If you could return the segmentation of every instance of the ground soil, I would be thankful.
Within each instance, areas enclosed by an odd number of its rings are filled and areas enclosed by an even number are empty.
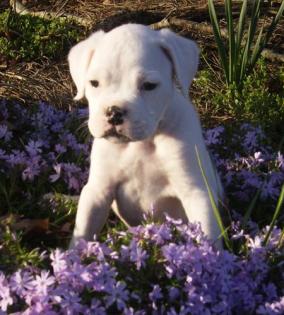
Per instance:
[[[165,19],[169,21],[169,27],[180,34],[196,40],[206,53],[214,67],[218,68],[218,61],[207,8],[207,0],[171,0],[167,1],[163,0],[130,1],[106,0],[91,1],[87,0],[22,0],[25,7],[32,12],[42,12],[51,13],[55,16],[71,16],[83,22],[86,34],[101,28],[107,31],[124,23],[140,23],[148,25],[154,25]],[[75,94],[74,87],[71,81],[66,60],[67,53],[54,62],[46,58],[36,62],[16,62],[0,57],[0,98],[14,99],[24,103],[34,102],[41,100],[51,103],[59,107],[69,107],[75,104],[71,97]],[[277,28],[268,48],[277,53],[284,51],[284,24],[283,20]],[[266,23],[274,14],[279,6],[279,1],[267,4],[264,10],[266,18],[261,22]],[[217,16],[224,16],[223,0],[217,2]],[[237,19],[239,12],[239,1],[234,1],[234,15]],[[3,0],[0,5],[0,11],[9,7],[9,0]],[[201,61],[201,67],[207,67]],[[222,19],[221,26],[226,25]],[[200,91],[193,91],[193,93],[200,93]]]

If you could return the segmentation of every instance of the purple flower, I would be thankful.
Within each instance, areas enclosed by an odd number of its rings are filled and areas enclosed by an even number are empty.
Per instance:
[[[72,281],[74,282],[75,286],[79,287],[87,283],[91,283],[91,282],[93,278],[91,273],[90,270],[80,263],[76,262],[71,266],[71,269],[69,265],[70,273],[69,271],[69,276],[72,277]]]
[[[134,262],[136,266],[136,269],[139,270],[145,265],[146,261],[146,260],[149,256],[146,251],[142,249],[140,245],[134,240],[132,240],[129,246],[122,245],[121,250],[121,256],[123,260],[128,259],[132,262]]]
[[[28,152],[31,157],[37,156],[40,153],[42,153],[42,149],[41,149],[43,145],[43,142],[39,140],[37,141],[30,140],[28,144],[28,145],[25,146],[26,151]]]
[[[211,145],[220,143],[221,139],[220,138],[221,134],[224,132],[224,128],[223,126],[219,126],[211,129],[208,129],[205,133],[205,142],[207,145]]]
[[[54,171],[55,169],[55,174],[50,175],[49,178],[50,181],[53,182],[57,181],[61,176],[62,169],[62,165],[59,163],[60,164],[55,164],[53,167]]]
[[[52,289],[54,284],[55,284],[55,278],[52,276],[49,275],[51,274],[47,271],[41,271],[41,274],[35,276],[35,280],[32,281],[31,284],[33,287],[34,294],[38,296],[46,296],[48,292]]]
[[[168,289],[168,293],[170,301],[174,301],[173,302],[177,300],[177,299],[180,295],[181,294],[179,289],[175,287],[169,287]]]
[[[68,271],[68,264],[70,264],[70,262],[68,259],[67,253],[62,251],[58,249],[55,249],[50,255],[51,263],[52,268],[53,266],[53,271],[56,276],[59,277]]]
[[[24,152],[17,150],[12,150],[12,153],[9,155],[7,160],[8,164],[12,166],[12,167],[16,165],[21,165],[26,163],[26,156],[25,152]]]
[[[86,106],[86,108],[81,108],[77,109],[77,111],[79,118],[87,118],[89,115],[89,110]]]
[[[68,287],[63,286],[59,286],[55,289],[53,293],[55,296],[55,301],[59,304],[63,314],[70,315],[80,314],[84,313],[85,309],[81,302],[82,301],[78,293],[72,289]]]
[[[23,180],[28,180],[33,181],[35,177],[39,175],[41,170],[40,167],[40,166],[35,160],[35,163],[30,163],[30,165],[23,170],[22,175]]]
[[[276,160],[278,165],[276,166],[280,167],[278,168],[284,171],[284,156],[279,152],[278,151]]]
[[[32,282],[33,278],[29,271],[18,270],[11,276],[10,283],[11,288],[13,292],[14,292],[21,297],[23,297],[28,294],[29,291],[33,289],[33,287]]]
[[[163,297],[162,291],[159,285],[155,284],[154,286],[153,284],[153,290],[149,293],[149,297],[152,302],[153,302],[153,308],[156,309],[157,309],[156,303],[157,301],[162,299]]]
[[[77,192],[81,191],[80,190],[81,185],[80,184],[79,179],[75,178],[77,177],[71,176],[69,178],[68,185],[69,189],[71,189],[72,191],[72,189]]]
[[[8,306],[13,304],[13,301],[7,279],[6,279],[4,274],[0,271],[0,309],[5,312],[7,311]]]
[[[79,149],[78,143],[75,136],[72,134],[70,133],[66,133],[61,136],[61,141],[67,145],[68,146],[75,151],[79,151],[80,147]]]
[[[265,137],[264,136],[262,129],[258,127],[254,127],[248,124],[243,124],[240,129],[246,132],[242,143],[243,144],[243,148],[247,150],[252,150],[257,149],[258,146],[260,141],[261,140]]]
[[[57,133],[63,130],[64,126],[65,125],[61,122],[55,122],[55,123],[51,125],[50,130],[55,133]]]
[[[1,99],[0,102],[0,112],[3,119],[4,120],[8,120],[9,116],[9,115],[6,102],[4,99]]]
[[[12,313],[15,315],[43,315],[41,314],[50,315],[58,315],[58,313],[52,310],[52,306],[51,305],[44,302],[35,302],[35,303],[27,308],[24,312],[18,313]]]
[[[273,181],[269,180],[271,181],[266,181],[263,186],[262,189],[261,193],[261,197],[262,199],[266,199],[270,197],[273,199],[277,199],[279,195],[279,191],[274,185],[274,181]]]
[[[92,299],[90,307],[86,312],[87,315],[107,315],[105,307],[102,305],[101,301],[98,300],[94,298],[95,299]]]
[[[0,159],[2,160],[6,160],[7,158],[6,152],[4,150],[0,149]]]
[[[118,282],[107,290],[108,295],[105,298],[106,306],[108,307],[115,303],[119,311],[124,310],[122,309],[126,307],[126,302],[128,301],[129,293],[127,289],[126,290],[126,285],[124,282],[118,281]]]
[[[56,144],[55,147],[55,151],[60,154],[65,153],[67,150],[65,146],[64,148],[64,146],[60,144]]]
[[[277,301],[270,303],[266,302],[265,304],[260,306],[257,310],[257,314],[264,315],[280,315],[284,314],[284,296],[283,296]]]
[[[8,131],[8,127],[5,125],[0,125],[0,140],[3,139],[4,139],[5,142],[7,142],[11,140],[12,136],[12,132]]]
[[[69,189],[77,191],[79,191],[81,187],[79,178],[80,180],[81,169],[73,163],[62,163],[61,166],[63,168],[64,174],[64,179],[65,181],[68,185]]]
[[[254,153],[254,158],[256,162],[260,163],[264,162],[264,160],[262,156],[263,156],[261,152],[259,151]]]

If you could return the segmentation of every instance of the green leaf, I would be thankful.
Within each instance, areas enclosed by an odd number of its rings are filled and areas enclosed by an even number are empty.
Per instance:
[[[268,42],[275,28],[283,14],[284,8],[284,2],[283,0],[276,15],[273,19],[267,31],[265,36],[263,38],[263,26],[261,29],[259,34],[253,51],[251,60],[248,71],[249,72],[252,70],[260,56],[262,51]]]
[[[275,225],[275,223],[277,219],[280,214],[281,209],[281,207],[283,211],[282,205],[284,200],[284,186],[283,184],[281,191],[277,204],[272,220],[270,224],[269,229],[265,237],[264,241],[264,245],[267,245],[270,235]]]
[[[237,27],[236,42],[236,63],[235,68],[236,66],[235,74],[235,78],[236,84],[239,84],[240,70],[241,62],[242,50],[242,43],[245,25],[246,21],[247,7],[247,0],[244,0],[242,6],[241,10]]]
[[[250,203],[248,208],[243,218],[242,222],[242,226],[244,229],[247,225],[247,223],[250,217],[252,212],[255,207],[257,201],[259,197],[261,190],[261,188],[259,188],[256,193],[253,199]]]
[[[253,68],[260,55],[262,50],[263,50],[264,44],[262,41],[263,37],[262,38],[263,31],[263,27],[262,27],[259,33],[257,40],[253,49],[251,60],[249,66],[249,70],[250,72]]]
[[[231,0],[225,0],[225,11],[227,24],[229,39],[229,64],[228,68],[229,72],[229,83],[231,84],[234,80],[236,60],[235,39],[234,25],[233,24],[232,5]]]
[[[253,4],[251,18],[249,25],[247,41],[246,42],[245,48],[241,57],[241,65],[240,70],[239,83],[241,83],[246,75],[248,74],[249,62],[249,57],[255,34],[260,11],[260,5],[261,1],[259,0],[255,0]]]
[[[276,15],[272,21],[267,33],[270,38],[271,34],[275,28],[283,14],[284,8],[284,2],[283,0]]]
[[[199,167],[201,171],[202,176],[207,189],[212,208],[213,208],[214,215],[220,229],[226,245],[228,249],[230,249],[232,252],[232,248],[231,243],[228,236],[227,231],[224,226],[222,220],[219,209],[218,208],[214,199],[212,191],[208,183],[208,181],[202,165],[201,159],[199,154],[197,146],[195,146],[196,155]]]
[[[219,54],[221,61],[220,59],[223,68],[227,84],[229,84],[229,77],[228,64],[226,52],[222,39],[220,29],[218,22],[213,0],[208,0],[208,6],[209,14],[213,29],[214,35],[218,50]]]
[[[244,29],[246,20],[247,8],[247,0],[243,0],[243,2],[240,14],[237,28],[236,43],[237,48],[238,50],[241,46],[241,44],[243,37]]]

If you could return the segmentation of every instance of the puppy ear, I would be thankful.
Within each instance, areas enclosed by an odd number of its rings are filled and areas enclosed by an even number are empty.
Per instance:
[[[79,100],[84,97],[85,91],[85,87],[86,73],[92,57],[96,47],[97,47],[98,43],[104,34],[104,31],[97,31],[91,35],[86,39],[80,42],[73,47],[71,49],[68,55],[68,59],[71,76],[75,84],[77,89],[77,93],[73,100]]]
[[[172,64],[173,68],[173,73],[174,77],[182,91],[184,95],[188,95],[188,90],[194,77],[196,73],[198,68],[199,58],[199,49],[195,42],[191,40],[187,39],[176,34],[168,29],[163,29],[159,31],[161,38],[161,47],[165,54]]]

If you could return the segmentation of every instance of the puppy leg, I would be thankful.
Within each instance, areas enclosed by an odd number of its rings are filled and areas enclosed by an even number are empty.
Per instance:
[[[94,234],[98,234],[103,227],[107,219],[113,198],[112,192],[106,189],[102,189],[98,183],[94,184],[87,183],[84,187],[81,193],[79,201],[74,230],[73,235],[69,248],[73,248],[77,241],[81,238],[89,241],[93,239]]]
[[[218,248],[222,247],[220,237],[221,232],[214,214],[207,189],[200,170],[195,154],[194,147],[191,151],[188,147],[183,148],[172,143],[172,151],[166,155],[161,156],[166,173],[167,172],[170,183],[177,196],[181,202],[186,213],[187,218],[191,222],[200,222],[203,230],[205,233],[211,240],[216,241]],[[206,163],[203,163],[210,188],[211,188],[215,202],[218,203],[218,193],[219,195],[217,180],[213,167],[207,152],[204,149],[202,156]],[[160,152],[164,153],[164,149]]]
[[[213,241],[214,241],[218,248],[222,248],[222,242],[220,238],[221,232],[216,219],[207,191],[195,190],[186,193],[182,193],[180,197],[183,201],[182,202],[187,216],[189,221],[194,222],[200,222],[203,230],[208,237]]]

